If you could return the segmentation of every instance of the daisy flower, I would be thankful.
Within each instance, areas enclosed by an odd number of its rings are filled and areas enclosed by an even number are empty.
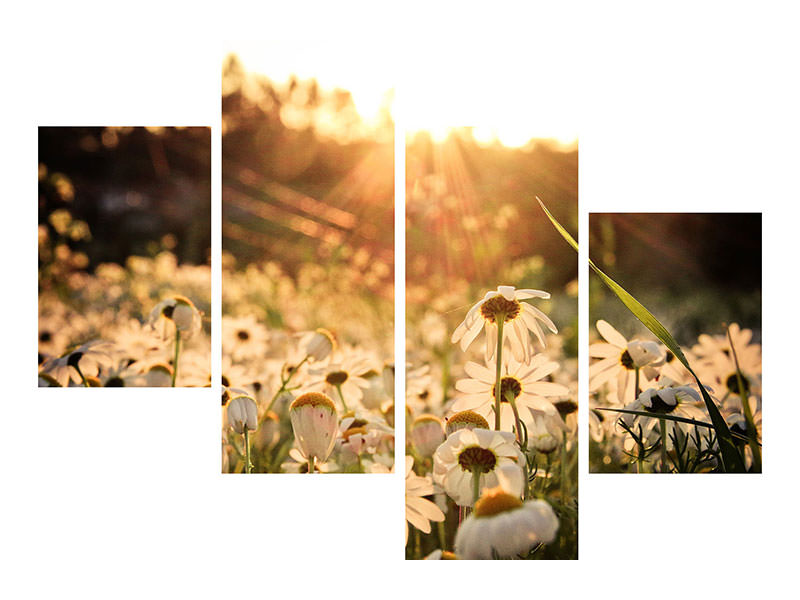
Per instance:
[[[538,354],[527,364],[511,359],[505,363],[505,372],[501,379],[501,408],[500,425],[502,430],[511,431],[515,421],[512,407],[507,398],[512,395],[520,415],[527,425],[531,422],[528,409],[537,409],[541,411],[552,411],[554,406],[547,398],[569,395],[569,389],[563,385],[543,380],[560,367],[557,362],[551,361],[545,354]],[[458,380],[454,387],[463,394],[456,399],[451,408],[455,412],[470,410],[476,412],[489,421],[494,421],[496,377],[495,365],[483,366],[474,362],[468,362],[463,369],[471,378]]]
[[[484,492],[475,505],[474,511],[461,524],[456,534],[454,550],[457,556],[462,559],[473,559],[512,558],[518,555],[527,553],[539,544],[552,542],[555,538],[559,525],[558,519],[550,505],[545,500],[532,500],[524,502],[516,495],[509,493],[499,486]]]
[[[309,368],[309,377],[313,380],[306,385],[306,389],[315,391],[321,390],[329,394],[337,392],[345,411],[349,410],[348,402],[360,401],[363,394],[362,390],[370,386],[369,382],[362,376],[370,370],[370,358],[356,353],[350,353],[340,362],[332,362],[323,366]]]
[[[515,444],[514,434],[502,431],[492,431],[481,429],[461,429],[451,434],[437,449],[434,455],[433,479],[459,506],[473,506],[475,489],[480,490],[498,485],[497,469],[505,465],[513,465],[520,469],[525,459]],[[478,477],[478,481],[474,482],[474,477]]]
[[[102,367],[111,367],[114,363],[114,345],[110,342],[99,340],[94,340],[81,345],[60,357],[51,359],[45,362],[42,367],[43,372],[55,379],[62,387],[66,387],[72,382],[82,385],[87,377],[95,377],[99,374]]]
[[[182,338],[186,339],[201,329],[202,323],[202,316],[191,300],[183,296],[177,295],[170,298],[163,300],[152,309],[148,321],[149,325],[158,332],[162,339],[168,339],[174,336],[176,329],[180,331]]]
[[[487,362],[493,357],[497,343],[498,322],[503,323],[503,343],[508,339],[514,358],[519,362],[528,362],[532,353],[532,346],[529,333],[533,333],[543,347],[545,346],[544,335],[539,322],[543,323],[552,333],[557,333],[557,329],[553,323],[541,310],[521,301],[533,298],[549,299],[550,294],[541,290],[527,289],[516,290],[513,286],[498,286],[497,290],[487,292],[483,299],[471,307],[462,323],[458,325],[451,338],[452,343],[460,343],[461,350],[465,351],[485,326],[486,332],[485,358]]]
[[[289,410],[292,427],[296,440],[303,455],[309,462],[309,471],[313,470],[315,459],[322,464],[329,458],[336,442],[338,430],[338,417],[335,405],[329,397],[321,393],[312,392],[301,395],[294,400]]]
[[[235,317],[223,316],[222,325],[223,346],[226,354],[230,356],[233,360],[245,362],[254,359],[260,359],[266,354],[267,344],[269,337],[266,328],[257,321],[255,317],[250,315],[243,317]]]
[[[445,515],[434,502],[427,500],[424,496],[434,495],[434,487],[429,478],[416,475],[413,470],[414,458],[406,455],[406,544],[408,540],[408,527],[409,523],[424,533],[431,533],[431,527],[430,522],[441,522],[445,520]]]
[[[623,413],[622,418],[630,427],[638,420],[645,421],[642,425],[642,435],[653,440],[661,433],[655,429],[659,415],[669,414],[697,420],[707,420],[707,414],[696,405],[703,402],[701,394],[691,386],[685,385],[677,386],[669,379],[663,377],[659,379],[657,387],[650,387],[642,392],[636,400],[626,405],[624,409],[642,411],[652,414],[654,418],[649,419],[635,415]],[[672,432],[677,426],[684,433],[691,433],[692,425],[664,419],[667,437],[667,449],[672,450]]]
[[[657,371],[650,365],[663,361],[664,355],[657,342],[635,340],[629,341],[606,321],[600,319],[596,324],[597,330],[606,341],[591,344],[589,348],[590,357],[602,359],[590,366],[589,391],[596,391],[605,383],[615,384],[617,396],[620,403],[625,403],[625,399],[635,395],[635,372],[636,368],[643,369],[639,375],[649,380],[656,377]],[[639,387],[644,387],[642,379]]]

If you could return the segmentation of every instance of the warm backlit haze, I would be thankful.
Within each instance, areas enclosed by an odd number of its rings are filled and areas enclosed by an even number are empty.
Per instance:
[[[504,47],[503,39],[489,38],[473,44],[444,49],[409,48],[404,62],[403,79],[398,86],[397,106],[398,118],[410,134],[422,130],[430,132],[436,141],[442,141],[453,128],[470,127],[476,140],[485,144],[496,140],[508,147],[524,147],[531,139],[550,139],[562,145],[575,146],[578,136],[578,79],[560,63],[555,63],[532,46],[518,46]],[[493,60],[487,59],[486,44],[491,44]]]

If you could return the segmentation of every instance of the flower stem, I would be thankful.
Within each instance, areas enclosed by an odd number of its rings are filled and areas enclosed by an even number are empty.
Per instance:
[[[482,471],[480,467],[473,467],[472,469],[473,507],[479,498],[480,494],[480,477]]]
[[[78,365],[76,360],[76,364],[73,365],[76,370],[80,376],[82,380],[83,385],[86,387],[91,387],[88,381],[82,372]]]
[[[516,404],[513,392],[508,392],[506,398],[510,405],[511,405],[514,417],[517,440],[519,447],[524,450],[522,436],[522,430],[520,422],[519,413]]]
[[[634,401],[637,400],[640,393],[640,387],[639,383],[640,379],[639,367],[635,367],[635,378],[634,397]]]
[[[666,420],[662,418],[659,419],[660,424],[661,442],[661,471],[665,473],[669,471],[667,463],[667,441],[666,424]]]
[[[179,350],[180,344],[180,330],[176,322],[175,329],[175,346],[172,372],[171,387],[175,387],[178,369]]]
[[[315,466],[314,465],[315,461],[315,457],[312,455],[308,457],[308,473],[310,474],[314,474],[314,470]]]
[[[297,373],[302,365],[309,359],[309,355],[306,355],[302,360],[285,378],[282,375],[281,387],[276,391],[271,400],[267,408],[267,411],[271,410],[274,404],[279,397],[286,389],[288,384],[291,380],[293,376]]]
[[[561,493],[562,505],[566,507],[566,498],[569,492],[568,489],[569,488],[567,478],[567,436],[566,432],[562,432],[561,463],[560,467]]]
[[[337,391],[342,403],[345,414],[349,410],[346,404],[341,388],[341,384],[337,384],[336,387]]]
[[[243,434],[244,434],[245,454],[245,473],[251,473],[252,471],[251,457],[250,448],[249,435],[249,431],[245,426]]]
[[[503,338],[503,329],[505,318],[505,313],[498,313],[495,318],[497,323],[497,330],[496,365],[495,403],[495,430],[499,431],[501,427],[501,398],[502,388],[501,384],[502,380],[502,360]]]

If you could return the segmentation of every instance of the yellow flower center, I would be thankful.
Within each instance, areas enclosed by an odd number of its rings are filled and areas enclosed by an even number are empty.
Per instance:
[[[473,514],[477,518],[492,516],[507,511],[517,509],[523,506],[522,499],[507,493],[498,487],[487,491],[475,503]]]
[[[309,392],[300,396],[293,401],[290,407],[290,411],[298,409],[304,406],[310,406],[314,407],[323,406],[335,412],[335,405],[331,399],[325,394],[316,392]]]
[[[448,419],[448,426],[452,425],[454,426],[462,424],[469,426],[471,425],[478,428],[489,429],[489,425],[485,418],[479,414],[470,410],[457,412]]]
[[[519,302],[515,300],[510,301],[501,295],[499,295],[484,301],[480,308],[483,318],[492,323],[496,323],[498,317],[502,316],[504,321],[510,321],[517,317],[520,312],[521,307]]]

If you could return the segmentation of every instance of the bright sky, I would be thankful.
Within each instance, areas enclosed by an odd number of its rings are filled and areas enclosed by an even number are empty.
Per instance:
[[[376,118],[389,90],[396,91],[392,112],[396,122],[410,133],[425,129],[441,141],[453,127],[473,127],[473,134],[479,141],[488,142],[496,138],[506,146],[521,146],[533,138],[551,138],[565,144],[576,142],[578,134],[578,75],[564,66],[571,63],[569,52],[561,48],[525,42],[505,43],[499,33],[497,38],[487,38],[450,46],[428,46],[409,40],[406,47],[381,49],[375,42],[358,46],[323,40],[315,42],[286,41],[231,44],[231,50],[239,56],[247,70],[261,73],[277,82],[285,82],[292,73],[303,79],[315,78],[324,89],[339,87],[351,92],[357,111],[368,123]]]

